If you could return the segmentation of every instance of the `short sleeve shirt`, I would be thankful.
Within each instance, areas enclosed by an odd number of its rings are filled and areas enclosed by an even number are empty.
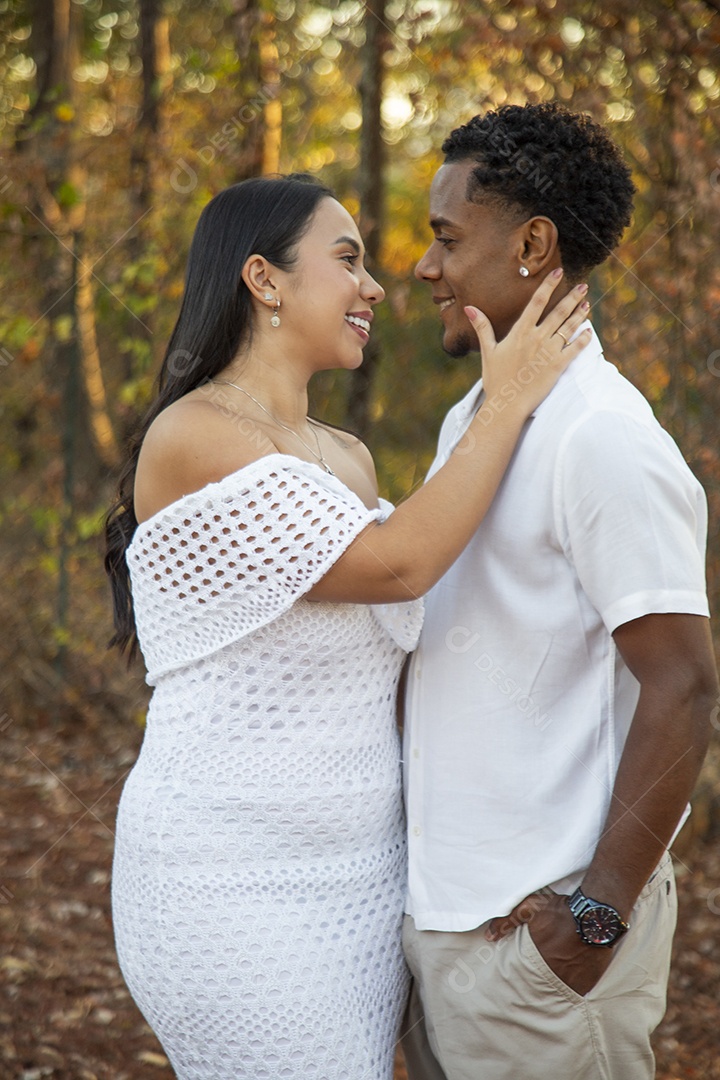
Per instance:
[[[640,690],[614,645],[612,633],[619,625],[647,614],[677,612],[708,616],[704,568],[707,519],[706,496],[669,435],[658,425],[646,400],[603,356],[599,339],[594,337],[527,423],[508,472],[486,517],[463,554],[427,596],[424,628],[409,670],[404,753],[410,865],[407,909],[420,929],[467,930],[508,911],[528,893],[547,884],[563,892],[577,885],[591,860],[607,814],[616,771]],[[449,457],[479,405],[481,382],[446,418],[431,475]]]

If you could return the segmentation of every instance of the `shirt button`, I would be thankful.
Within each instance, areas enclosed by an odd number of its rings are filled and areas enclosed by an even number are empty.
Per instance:
[[[413,833],[416,837],[421,835],[421,829],[418,825],[413,828]]]
[[[415,667],[415,678],[420,680],[422,672],[421,666],[418,662]]]
[[[420,752],[418,748],[414,748],[413,751],[413,757],[417,760],[420,756]]]

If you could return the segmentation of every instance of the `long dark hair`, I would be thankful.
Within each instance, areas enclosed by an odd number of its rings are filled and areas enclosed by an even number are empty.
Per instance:
[[[129,646],[128,666],[138,650],[129,572],[124,555],[137,527],[133,496],[135,475],[142,442],[153,420],[169,405],[222,371],[249,341],[252,333],[252,305],[249,291],[240,274],[249,255],[260,254],[279,269],[290,271],[296,263],[298,242],[304,234],[320,201],[334,193],[310,174],[292,174],[284,177],[250,179],[229,187],[214,197],[203,210],[197,224],[189,253],[182,304],[156,382],[157,396],[127,444],[127,459],[119,475],[117,498],[105,518],[106,552],[104,562],[112,590],[115,632],[106,647],[118,646],[122,654]]]

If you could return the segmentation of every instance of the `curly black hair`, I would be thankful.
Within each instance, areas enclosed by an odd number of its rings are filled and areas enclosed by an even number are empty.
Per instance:
[[[515,214],[520,212],[549,217],[558,228],[558,242],[564,268],[569,280],[586,276],[589,270],[603,262],[619,242],[631,218],[635,186],[621,152],[603,128],[586,115],[574,113],[556,103],[508,105],[474,118],[452,131],[441,147],[447,163],[470,160],[478,162],[469,177],[467,197],[470,201],[488,201]]]

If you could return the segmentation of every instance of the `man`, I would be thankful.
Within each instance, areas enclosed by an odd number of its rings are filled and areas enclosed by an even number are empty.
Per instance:
[[[404,945],[415,984],[403,1042],[411,1080],[642,1080],[655,1075],[649,1036],[663,1015],[677,900],[668,848],[680,825],[706,749],[717,689],[704,580],[706,505],[702,490],[640,394],[604,358],[595,335],[529,421],[494,503],[469,547],[427,598],[425,628],[408,673],[405,750],[410,866]],[[563,291],[584,278],[614,249],[630,219],[634,186],[619,151],[600,126],[552,104],[502,108],[452,131],[429,197],[433,240],[415,273],[431,285],[444,327],[443,348],[454,357],[468,353],[476,336],[462,308],[475,304],[489,320],[498,339],[507,333],[540,281],[553,267],[564,266]],[[481,382],[445,418],[434,470],[448,457],[483,398]],[[490,404],[499,411],[514,391],[510,385]]]

